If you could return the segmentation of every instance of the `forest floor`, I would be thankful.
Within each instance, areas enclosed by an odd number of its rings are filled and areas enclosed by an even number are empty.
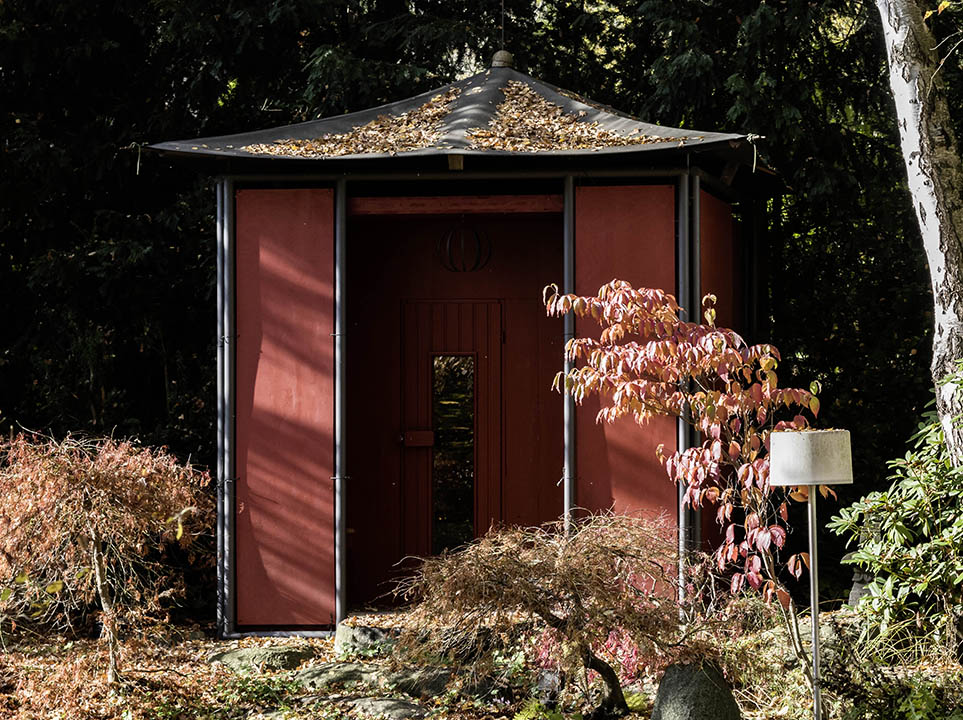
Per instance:
[[[225,641],[213,639],[210,629],[197,627],[166,628],[152,636],[123,640],[121,647],[121,679],[113,688],[106,683],[107,650],[99,640],[31,637],[6,638],[0,656],[0,720],[280,720],[307,718],[338,720],[379,716],[394,718],[429,716],[433,718],[459,720],[511,720],[524,705],[495,698],[462,697],[454,690],[427,697],[432,688],[410,687],[402,674],[400,683],[408,692],[393,686],[399,677],[397,664],[386,653],[336,657],[333,638],[247,638]]]
[[[105,681],[106,649],[98,640],[20,636],[0,638],[0,720],[361,720],[365,718],[463,720],[579,720],[586,701],[580,693],[562,694],[560,706],[565,712],[550,712],[536,701],[531,670],[513,666],[509,657],[499,678],[480,681],[445,670],[404,667],[394,658],[388,646],[375,644],[352,653],[335,653],[334,638],[247,638],[225,641],[213,639],[211,629],[194,626],[160,626],[139,638],[123,640],[121,651],[121,680],[111,688]],[[774,669],[772,680],[735,690],[745,720],[809,718],[800,672]],[[626,695],[635,717],[649,718],[656,687],[652,679],[626,687]],[[963,720],[963,715],[916,714],[910,706],[891,717]],[[938,671],[959,686],[963,673],[957,666]],[[385,625],[385,619],[355,619],[356,623]]]

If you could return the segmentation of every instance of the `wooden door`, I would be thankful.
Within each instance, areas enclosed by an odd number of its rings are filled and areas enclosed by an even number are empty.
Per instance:
[[[501,496],[502,460],[501,360],[502,342],[501,303],[494,301],[409,301],[403,305],[402,349],[403,458],[402,477],[402,537],[404,554],[422,556],[453,548],[485,533],[491,525],[502,520]]]

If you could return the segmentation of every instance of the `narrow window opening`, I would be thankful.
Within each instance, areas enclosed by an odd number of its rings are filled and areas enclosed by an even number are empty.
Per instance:
[[[446,549],[452,549],[470,541],[474,538],[475,430],[475,414],[474,357],[470,355],[435,355],[433,359],[432,405],[434,440],[432,458],[432,553],[437,554]]]

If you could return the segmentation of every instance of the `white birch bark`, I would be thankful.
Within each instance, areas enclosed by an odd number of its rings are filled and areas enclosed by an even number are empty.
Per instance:
[[[902,152],[907,170],[909,189],[919,224],[929,267],[934,301],[934,341],[931,371],[937,386],[937,407],[955,465],[963,464],[963,433],[952,424],[952,417],[963,412],[963,390],[938,382],[955,369],[956,361],[963,359],[963,168],[938,70],[937,42],[924,23],[920,3],[913,0],[876,0],[882,22],[888,60],[890,82],[896,105]],[[898,378],[888,378],[880,382],[898,383]]]

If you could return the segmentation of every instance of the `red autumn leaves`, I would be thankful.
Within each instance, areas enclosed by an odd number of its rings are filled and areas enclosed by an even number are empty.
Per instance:
[[[745,584],[786,605],[790,597],[779,581],[778,555],[787,542],[787,502],[775,498],[769,485],[769,434],[774,430],[806,428],[809,423],[803,411],[817,416],[820,404],[812,391],[778,387],[779,351],[770,344],[748,345],[734,330],[715,326],[715,296],[704,297],[706,323],[683,322],[675,297],[658,289],[634,288],[629,283],[613,279],[594,296],[560,295],[554,287],[546,288],[545,303],[549,315],[558,316],[570,312],[597,320],[602,328],[598,338],[576,337],[567,343],[566,356],[577,365],[567,373],[559,373],[554,383],[580,402],[593,393],[603,401],[597,421],[629,416],[642,425],[654,416],[675,416],[696,428],[703,436],[703,444],[666,455],[662,446],[657,451],[670,479],[683,485],[685,502],[691,506],[716,505],[716,520],[725,528],[723,541],[714,553],[719,571],[731,571],[731,590],[738,593]],[[790,574],[799,577],[807,558],[794,554],[785,565]]]

